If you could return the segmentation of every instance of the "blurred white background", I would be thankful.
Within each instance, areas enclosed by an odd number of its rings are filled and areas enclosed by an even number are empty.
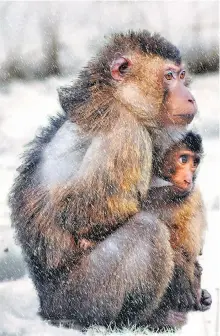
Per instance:
[[[118,30],[123,31],[129,29],[146,29],[160,32],[178,46],[185,53],[188,60],[199,60],[206,64],[211,69],[216,69],[218,65],[219,19],[219,1],[205,1],[95,1],[76,1],[68,2],[62,1],[12,2],[8,1],[0,2],[0,57],[1,71],[0,78],[7,79],[15,76],[23,78],[41,77],[53,73],[60,73],[65,74],[77,72],[79,67],[84,64],[102,41],[105,34]]]

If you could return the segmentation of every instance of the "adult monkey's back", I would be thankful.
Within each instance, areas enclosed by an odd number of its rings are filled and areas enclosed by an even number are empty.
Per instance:
[[[19,169],[19,173],[10,195],[13,223],[39,296],[42,316],[49,319],[73,319],[85,326],[97,323],[105,325],[115,321],[126,320],[126,315],[131,322],[138,323],[139,313],[143,322],[143,310],[147,320],[158,305],[172,276],[173,266],[172,251],[170,247],[168,233],[163,225],[153,218],[146,217],[140,210],[141,199],[147,194],[151,172],[152,149],[154,145],[160,147],[162,152],[169,145],[173,134],[177,137],[181,134],[196,112],[195,100],[186,87],[185,71],[181,64],[181,59],[178,49],[158,35],[151,35],[145,32],[113,35],[108,43],[80,74],[75,84],[60,91],[60,100],[64,113],[51,120],[50,126],[44,128],[25,154],[24,163]],[[91,251],[82,252],[77,241],[93,231],[95,236],[103,234],[103,241]],[[115,232],[104,238],[113,228]]]

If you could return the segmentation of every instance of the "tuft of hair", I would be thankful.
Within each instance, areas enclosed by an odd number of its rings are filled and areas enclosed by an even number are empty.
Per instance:
[[[109,39],[109,47],[115,49],[119,52],[122,47],[122,51],[139,49],[139,51],[144,53],[157,55],[165,59],[169,59],[173,61],[179,66],[181,62],[181,58],[179,49],[159,34],[157,33],[150,33],[149,31],[145,30],[135,32],[130,30],[126,33],[113,34]]]
[[[189,132],[187,132],[185,136],[181,142],[185,144],[189,150],[191,150],[193,152],[202,154],[203,153],[202,138],[199,134],[191,131]]]

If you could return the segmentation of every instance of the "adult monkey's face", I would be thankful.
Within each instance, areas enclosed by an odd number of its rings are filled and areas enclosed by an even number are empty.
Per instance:
[[[147,126],[153,125],[162,127],[175,126],[185,126],[192,121],[197,111],[197,107],[195,99],[187,87],[189,82],[186,72],[182,64],[178,65],[154,55],[137,55],[116,57],[111,66],[111,74],[113,79],[118,82],[119,96],[123,102],[137,117],[141,122]]]
[[[164,100],[163,107],[161,115],[161,123],[164,125],[186,125],[190,123],[193,119],[197,111],[197,105],[195,99],[187,87],[188,79],[186,75],[186,71],[182,65],[178,66],[171,64],[166,64],[163,75],[164,89]]]

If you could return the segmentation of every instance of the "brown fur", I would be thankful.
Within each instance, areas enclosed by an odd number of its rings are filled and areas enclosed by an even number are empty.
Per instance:
[[[140,211],[140,205],[138,199],[138,193],[147,192],[150,176],[148,167],[151,163],[151,143],[149,135],[144,128],[141,128],[132,116],[128,114],[128,116],[118,121],[118,125],[113,129],[111,133],[101,137],[101,146],[100,151],[103,153],[102,160],[97,167],[93,166],[93,162],[88,169],[87,176],[84,176],[73,184],[72,181],[63,187],[61,186],[53,188],[49,194],[43,191],[40,193],[33,191],[34,202],[30,202],[31,198],[30,191],[28,193],[29,200],[27,204],[26,215],[31,217],[33,210],[36,226],[32,230],[39,230],[37,222],[44,230],[58,227],[56,223],[59,222],[60,214],[64,214],[65,218],[64,228],[73,234],[77,238],[81,229],[85,230],[85,222],[89,230],[95,225],[105,226],[106,230],[117,227],[118,223],[124,222],[132,215]],[[41,203],[41,212],[35,211],[36,207],[34,203]],[[56,256],[56,265],[59,254],[55,245],[53,250],[51,248],[50,255],[54,249]],[[59,263],[66,263],[61,252]],[[133,149],[132,153],[128,152],[132,145]],[[106,148],[108,148],[108,155],[105,157]],[[52,239],[49,234],[50,245],[52,243]],[[53,268],[53,262],[47,265]],[[62,249],[62,245],[59,249],[58,250]]]
[[[174,212],[173,221],[175,224],[175,231],[171,231],[171,244],[174,249],[183,247],[184,251],[193,259],[199,255],[201,248],[201,237],[203,237],[204,232],[206,228],[206,219],[204,215],[203,202],[201,194],[198,188],[192,194],[178,210]]]

